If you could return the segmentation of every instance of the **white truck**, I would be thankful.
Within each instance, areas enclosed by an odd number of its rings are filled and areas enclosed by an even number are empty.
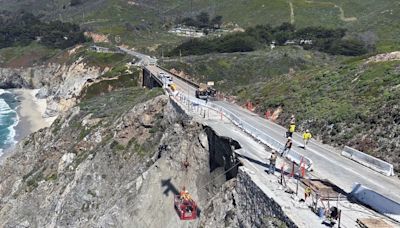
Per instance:
[[[166,84],[169,86],[170,85],[173,83],[173,79],[171,75],[167,74],[164,75],[164,76]]]

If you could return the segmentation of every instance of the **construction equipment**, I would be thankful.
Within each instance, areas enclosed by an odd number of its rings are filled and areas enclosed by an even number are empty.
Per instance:
[[[206,84],[202,83],[200,83],[199,87],[195,92],[195,94],[196,98],[206,100],[211,97],[214,97],[216,94],[216,90]]]
[[[192,198],[188,191],[187,192],[184,186],[183,188],[179,195],[175,195],[174,202],[174,206],[181,220],[192,220],[197,218],[197,205],[193,199]]]
[[[173,83],[169,85],[169,86],[173,92],[176,91],[176,84]]]

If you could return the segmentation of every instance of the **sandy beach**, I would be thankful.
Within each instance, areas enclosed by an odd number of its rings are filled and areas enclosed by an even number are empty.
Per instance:
[[[46,99],[40,99],[40,100],[35,97],[37,90],[21,89],[15,89],[11,91],[18,96],[18,99],[21,103],[17,110],[19,118],[19,122],[16,128],[16,136],[15,140],[19,141],[31,133],[43,128],[50,126],[54,118],[43,118],[43,115],[46,109]]]

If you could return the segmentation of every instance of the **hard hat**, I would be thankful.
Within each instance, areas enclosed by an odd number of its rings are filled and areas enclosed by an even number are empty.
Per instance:
[[[306,132],[308,133],[309,131],[307,128]]]
[[[291,140],[293,138],[289,137],[288,136],[288,140]]]

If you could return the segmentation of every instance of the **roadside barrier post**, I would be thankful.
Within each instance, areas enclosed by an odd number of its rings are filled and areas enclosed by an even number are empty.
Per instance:
[[[295,169],[295,163],[293,160],[292,165],[292,169],[290,175],[290,177],[293,177],[294,175],[295,170],[294,172]]]

